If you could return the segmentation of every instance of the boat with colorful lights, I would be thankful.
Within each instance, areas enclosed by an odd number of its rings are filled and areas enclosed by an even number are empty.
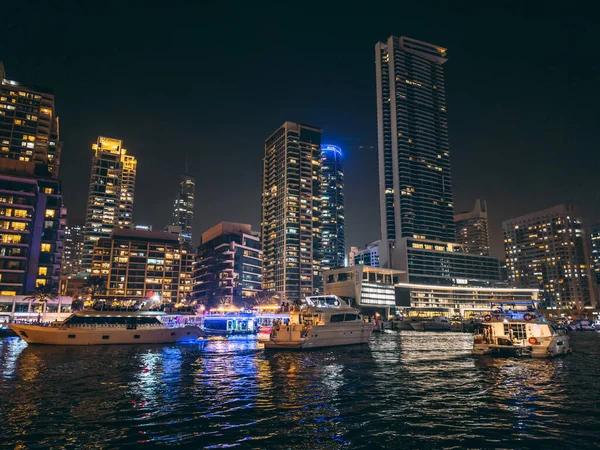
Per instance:
[[[162,312],[144,311],[105,311],[83,310],[73,314],[61,322],[52,322],[50,326],[12,323],[8,325],[18,336],[29,344],[64,345],[100,345],[123,344],[155,344],[174,343],[186,341],[195,341],[204,334],[198,326],[168,326],[161,320]]]
[[[269,340],[264,343],[266,349],[306,349],[366,343],[370,339],[374,326],[374,322],[365,322],[359,311],[351,307],[339,297],[332,295],[310,296],[298,307],[294,308],[290,313],[288,324],[277,323],[272,330]]]
[[[474,341],[472,353],[476,355],[483,355],[548,357],[566,354],[571,351],[570,342],[568,335],[558,330],[547,321],[536,309],[534,303],[506,303],[497,306],[492,304],[490,313],[484,315],[484,320],[481,327],[474,336]]]

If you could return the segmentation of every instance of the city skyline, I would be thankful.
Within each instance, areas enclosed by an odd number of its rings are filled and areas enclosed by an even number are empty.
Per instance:
[[[123,37],[84,37],[91,41],[91,55],[76,60],[52,59],[48,53],[32,59],[23,50],[29,37],[2,52],[8,78],[54,88],[61,122],[61,138],[67,163],[60,166],[69,218],[82,218],[86,203],[80,186],[87,184],[85,173],[90,164],[89,147],[97,134],[120,136],[135,152],[141,164],[138,187],[150,194],[136,202],[136,222],[162,226],[172,207],[172,196],[155,188],[157,178],[164,180],[164,186],[176,184],[180,173],[179,163],[189,149],[194,150],[189,158],[190,172],[198,178],[197,195],[218,191],[220,197],[197,206],[194,230],[197,235],[220,220],[242,221],[259,226],[260,181],[254,174],[261,166],[263,136],[285,119],[322,125],[325,140],[346,148],[347,222],[355,224],[347,231],[346,244],[362,246],[379,238],[379,225],[362,217],[378,217],[380,208],[371,201],[378,189],[376,174],[376,124],[372,72],[372,45],[392,34],[405,35],[451,48],[452,59],[446,66],[455,210],[467,209],[477,197],[488,200],[492,254],[502,258],[501,220],[575,199],[587,223],[600,222],[600,211],[595,206],[599,196],[592,168],[582,162],[593,155],[593,137],[585,125],[593,123],[592,67],[576,75],[569,69],[585,61],[585,29],[571,31],[570,18],[552,11],[532,20],[514,16],[514,35],[504,36],[493,22],[484,27],[471,16],[484,18],[488,12],[484,9],[450,22],[444,13],[428,15],[427,20],[388,19],[353,30],[333,57],[314,43],[334,39],[336,30],[321,30],[307,41],[299,39],[296,31],[276,28],[276,33],[290,44],[280,53],[278,44],[259,32],[250,38],[261,62],[264,55],[276,53],[275,64],[298,58],[319,68],[295,74],[286,70],[275,78],[244,57],[240,61],[241,85],[228,94],[217,88],[192,109],[184,109],[185,116],[202,119],[209,110],[213,116],[197,133],[184,132],[190,122],[176,123],[166,113],[177,104],[167,95],[148,96],[156,77],[155,66],[177,68],[174,58],[165,53],[171,42],[148,41],[148,49],[156,43],[156,58],[144,50],[132,57],[118,44],[139,28],[134,27]],[[235,95],[252,84],[253,90],[234,115],[215,103],[217,97]],[[124,64],[121,73],[96,74],[86,69],[93,60],[105,61],[108,57]],[[260,114],[250,127],[238,116],[247,114],[261,98],[269,98],[277,104]],[[272,96],[288,80],[299,82],[300,90],[284,101]],[[171,133],[180,137],[176,147],[169,147],[174,158],[159,165],[151,162],[169,145]],[[150,138],[145,125],[151,120],[164,121],[166,129]],[[222,81],[195,71],[193,75],[217,87],[232,81],[227,73]],[[57,41],[66,40],[79,26],[71,22],[58,30]],[[187,71],[168,70],[173,81],[188,84],[192,79]],[[547,37],[561,32],[564,38],[549,48],[543,44]],[[582,91],[589,100],[573,110],[571,100]],[[41,20],[58,12],[37,10],[29,20]],[[80,44],[65,42],[65,55],[76,54]],[[232,154],[226,166],[210,155]],[[421,17],[421,9],[410,7],[405,17]],[[78,99],[83,88],[90,107],[82,108]],[[227,128],[242,121],[236,136],[228,135]],[[519,108],[504,100],[513,95],[521,100]],[[559,187],[548,183],[561,175],[567,178]],[[218,62],[222,56],[211,50],[207,56]],[[508,11],[493,11],[499,19],[512,14]],[[225,39],[234,40],[244,26]],[[68,74],[83,73],[81,82]],[[202,43],[193,39],[185,48]],[[493,61],[480,56],[494,53]],[[560,94],[548,96],[549,89]],[[239,183],[248,188],[240,192]],[[509,200],[518,196],[519,203]]]

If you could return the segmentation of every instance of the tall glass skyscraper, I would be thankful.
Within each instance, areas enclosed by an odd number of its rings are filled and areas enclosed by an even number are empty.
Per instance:
[[[179,193],[174,203],[171,221],[171,225],[176,226],[181,228],[180,238],[182,242],[191,243],[192,239],[193,217],[195,189],[195,178],[189,175],[185,174],[181,176]]]
[[[96,143],[92,147],[94,151],[90,180],[84,237],[84,251],[82,261],[82,269],[87,271],[91,269],[94,244],[101,238],[108,238],[114,227],[126,228],[132,226],[132,220],[137,161],[134,157],[127,155],[121,140],[99,136]]]
[[[389,244],[402,238],[412,238],[451,242],[455,241],[455,232],[449,149],[443,64],[447,61],[447,49],[405,37],[391,36],[387,41],[377,43],[375,48],[376,58],[378,125],[378,141],[382,240],[384,245],[380,256],[383,267],[394,263],[389,261]]]
[[[286,301],[295,302],[320,291],[322,287],[321,254],[321,138],[322,130],[314,127],[285,121],[265,142],[265,150],[263,164],[262,217],[263,277],[263,289],[282,293]]]
[[[344,266],[345,254],[344,199],[344,175],[341,148],[334,145],[323,145],[321,161],[322,171],[322,194],[321,227],[322,270]]]

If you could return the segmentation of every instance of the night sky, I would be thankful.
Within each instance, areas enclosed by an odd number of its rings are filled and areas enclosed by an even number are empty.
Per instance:
[[[338,144],[344,149],[346,174],[346,245],[363,245],[380,237],[379,222],[374,45],[392,34],[403,35],[448,48],[449,60],[445,66],[455,210],[470,209],[476,197],[488,200],[493,256],[503,256],[500,221],[567,201],[575,203],[589,224],[600,221],[600,163],[597,133],[600,113],[598,38],[596,16],[589,10],[570,11],[547,2],[511,9],[484,9],[480,7],[434,7],[373,5],[352,15],[349,6],[331,11],[295,3],[264,10],[204,7],[172,10],[112,6],[102,1],[102,7],[63,3],[51,7],[27,2],[27,9],[7,11],[0,27],[0,53],[9,79],[54,89],[64,145],[61,168],[64,196],[70,218],[84,218],[93,143],[98,135],[120,138],[130,153],[139,159],[134,221],[161,229],[167,223],[187,154],[190,173],[197,177],[195,236],[220,221],[248,222],[259,230],[262,159],[265,138],[287,119],[324,128],[324,142]]]

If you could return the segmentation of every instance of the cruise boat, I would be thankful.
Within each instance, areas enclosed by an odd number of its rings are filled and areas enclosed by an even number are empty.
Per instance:
[[[304,303],[295,311],[290,312],[290,316],[288,324],[279,323],[274,326],[269,340],[264,343],[266,349],[306,349],[365,343],[370,339],[374,326],[373,322],[365,322],[360,312],[350,306],[339,297],[331,295],[319,296],[307,297]]]
[[[154,344],[173,343],[198,339],[202,334],[201,328],[194,326],[169,327],[159,318],[165,313],[144,311],[105,311],[83,310],[73,314],[62,322],[54,322],[49,326],[22,324],[9,324],[10,328],[21,338],[30,344],[67,345],[96,345],[119,344]]]
[[[502,306],[494,311],[485,315],[482,330],[475,333],[472,353],[476,355],[502,355],[517,356],[526,355],[536,357],[548,357],[570,353],[570,341],[567,335],[558,331],[541,316],[535,309],[535,304],[505,304],[509,309],[508,311]]]

